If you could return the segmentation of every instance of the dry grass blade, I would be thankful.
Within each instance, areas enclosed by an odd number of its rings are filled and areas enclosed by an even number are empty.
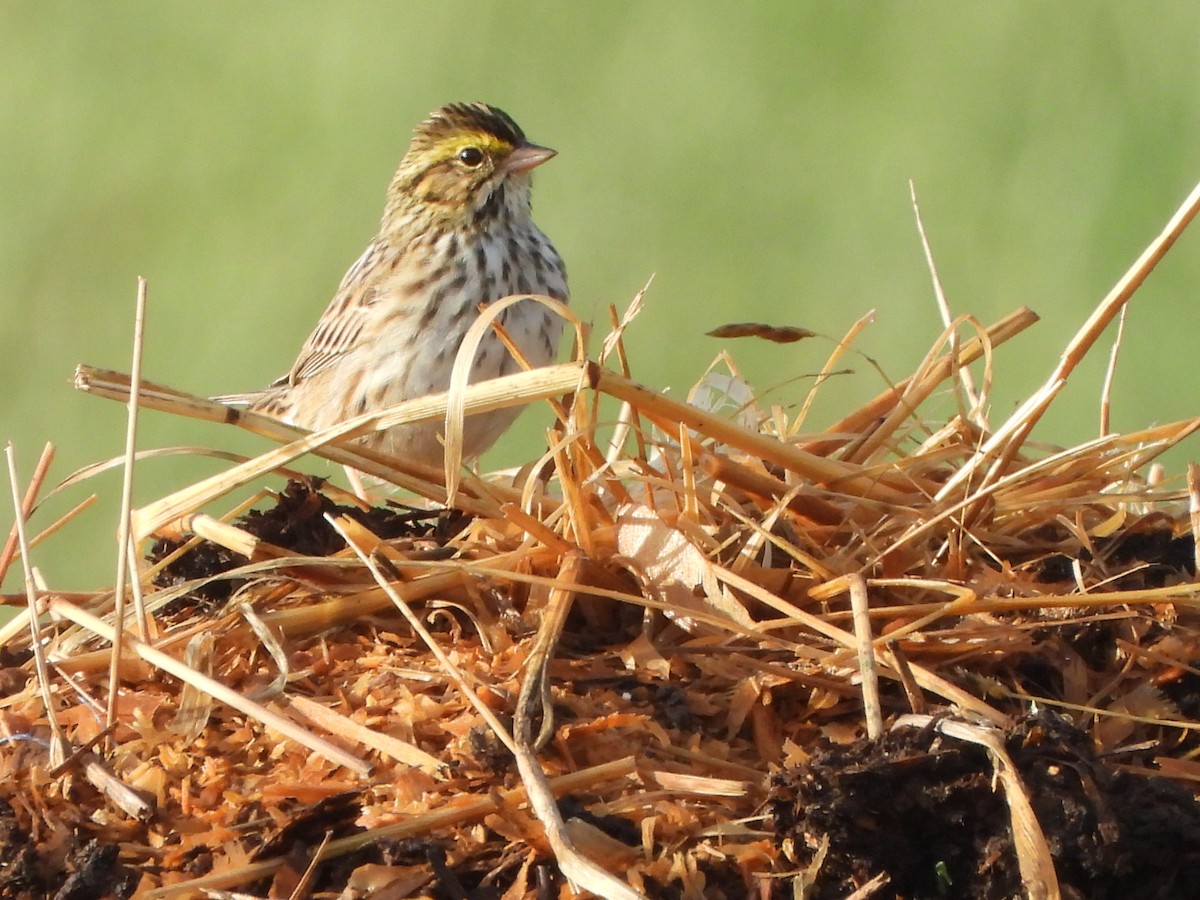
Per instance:
[[[1188,499],[1189,518],[1194,546],[1193,560],[1196,571],[1200,572],[1200,467],[1195,463],[1189,463],[1187,473]]]
[[[866,581],[857,575],[848,577],[849,593],[857,642],[857,649],[863,696],[868,739],[877,740],[883,734],[883,719],[879,693],[877,666],[869,612],[869,603]]]
[[[978,337],[969,339],[960,346],[956,357],[944,356],[933,366],[925,368],[920,384],[914,386],[917,376],[910,376],[877,396],[866,405],[828,427],[827,432],[836,435],[859,435],[864,433],[879,419],[895,408],[901,397],[907,395],[915,399],[930,396],[941,383],[952,376],[954,372],[965,368],[982,357],[988,344],[994,349],[1037,323],[1038,317],[1032,310],[1021,308],[1008,315],[986,330],[986,342]],[[818,454],[828,453],[844,442],[845,438],[835,441],[817,438],[801,444],[810,452]]]
[[[297,694],[288,699],[288,706],[300,715],[322,728],[348,741],[366,746],[403,765],[414,767],[436,777],[446,778],[445,767],[440,760],[410,743],[365,727],[323,705]]]
[[[866,463],[879,455],[880,451],[888,448],[895,434],[903,422],[916,419],[916,411],[943,379],[936,374],[943,368],[946,361],[955,362],[964,355],[958,348],[957,328],[961,324],[971,322],[970,317],[948,323],[943,333],[918,366],[917,372],[909,379],[903,392],[897,397],[894,405],[860,442],[853,446],[845,456],[849,460]],[[985,383],[991,383],[990,364],[992,349],[985,331],[977,336],[978,345],[985,362]],[[967,367],[952,365],[951,372],[966,373]],[[943,344],[950,349],[946,353]]]
[[[370,774],[371,766],[353,755],[330,743],[206,676],[189,668],[179,661],[131,636],[126,636],[126,647],[155,667],[188,683],[218,700],[258,720],[269,727],[306,747],[313,752],[364,777]],[[115,637],[113,628],[101,620],[68,602],[56,597],[48,601],[47,608],[50,613],[76,623],[112,643]]]
[[[903,487],[891,484],[891,478],[877,478],[862,474],[859,468],[814,455],[771,437],[752,432],[734,423],[685,403],[674,400],[607,370],[599,372],[597,389],[630,404],[638,412],[672,434],[682,425],[717,442],[729,445],[761,459],[769,461],[820,484],[832,486],[840,492],[890,502],[903,502],[911,496]]]
[[[854,342],[875,320],[875,311],[871,310],[853,323],[844,336],[837,344],[824,363],[793,422],[793,433],[798,432],[804,425],[821,388],[837,369],[839,363],[852,346]],[[818,451],[806,445],[805,449],[823,456],[826,451]]]
[[[566,557],[559,577],[564,586],[554,589],[548,603],[536,644],[530,656],[514,722],[513,749],[519,771],[534,813],[541,824],[562,872],[574,887],[616,900],[638,900],[644,896],[584,856],[576,849],[554,797],[550,784],[537,759],[536,752],[550,737],[553,729],[547,670],[549,659],[564,626],[570,603],[572,586],[578,581],[583,555],[574,551]],[[542,702],[543,732],[535,739],[531,739],[529,712],[535,697]]]
[[[545,833],[559,866],[569,882],[577,889],[613,900],[645,900],[645,896],[579,853],[570,838],[561,813],[555,802],[552,786],[538,765],[536,757],[530,748],[522,743],[515,747],[516,760],[527,795],[536,816],[545,828]]]
[[[144,341],[144,328],[147,294],[147,284],[145,278],[139,276],[136,302],[131,373],[131,387],[127,408],[127,421],[125,455],[122,473],[122,490],[117,533],[117,564],[114,611],[115,627],[109,673],[109,694],[106,709],[106,722],[111,726],[116,720],[117,696],[119,688],[119,669],[122,656],[126,622],[126,576],[132,572],[138,634],[143,642],[149,639],[151,625],[147,616],[136,575],[136,555],[131,537],[132,497],[135,467],[142,353]]]
[[[559,584],[552,589],[543,614],[536,641],[530,652],[514,718],[514,737],[520,745],[537,750],[544,746],[553,734],[553,711],[548,669],[551,657],[564,629],[580,574],[584,556],[578,550],[566,554],[559,575]],[[542,723],[539,735],[531,740],[530,721],[535,697],[540,707]]]
[[[1029,398],[989,439],[972,458],[939,492],[939,498],[948,497],[965,482],[971,479],[979,466],[992,462],[987,480],[991,481],[1000,476],[1008,462],[1018,451],[1031,431],[1066,382],[1069,375],[1099,338],[1101,334],[1129,300],[1200,210],[1200,184],[1197,184],[1158,236],[1144,251],[1084,323],[1065,349],[1058,364],[1041,389]]]
[[[335,858],[377,841],[397,840],[425,835],[441,828],[477,820],[525,798],[524,786],[490,795],[479,796],[395,824],[372,829],[352,836],[333,840],[325,848],[325,858]],[[271,875],[283,865],[283,859],[274,858],[244,865],[226,872],[193,879],[166,887],[145,891],[142,896],[147,900],[163,900],[167,898],[194,896],[195,892],[227,888],[250,883]],[[557,797],[611,781],[627,778],[636,772],[636,761],[631,757],[624,757],[602,765],[550,779],[550,788]]]
[[[468,382],[479,345],[493,327],[497,327],[505,310],[519,302],[534,302],[542,304],[575,327],[577,337],[576,345],[582,349],[584,340],[583,325],[576,314],[562,302],[545,295],[523,295],[504,298],[488,305],[469,328],[457,352],[452,372],[443,414],[445,422],[445,474],[448,503],[454,503],[457,494],[460,468],[463,458],[463,440],[462,423],[470,410],[467,401]],[[524,373],[540,377],[537,373],[545,373],[547,369],[537,369]],[[582,371],[577,384],[581,388],[587,383]],[[488,408],[498,408],[509,403],[496,403]],[[568,393],[569,389],[556,391],[557,394]],[[525,359],[517,362],[527,366]]]
[[[33,512],[37,497],[54,456],[54,448],[52,444],[46,443],[27,488],[16,518],[3,548],[0,552],[0,583],[4,579],[18,546],[18,522],[25,522]],[[36,544],[35,540],[29,542],[30,547]]]
[[[135,518],[139,538],[151,534],[162,525],[310,452],[443,503],[447,499],[441,471],[354,447],[335,445],[372,431],[446,416],[448,393],[443,393],[408,401],[383,412],[367,414],[313,434],[267,417],[143,382],[141,404],[146,407],[209,420],[230,422],[272,439],[291,441],[283,446],[137,511]],[[469,386],[463,394],[464,412],[471,413],[526,403],[571,392],[592,379],[588,366],[567,364],[515,374]],[[128,400],[130,383],[126,376],[80,365],[76,373],[76,388],[111,399]],[[463,509],[489,515],[496,513],[496,508],[479,497],[466,496],[457,503]],[[514,494],[503,499],[518,500]]]
[[[846,896],[844,900],[868,900],[873,897],[890,883],[891,879],[886,873],[879,873],[873,877],[859,888]]]
[[[1128,306],[1123,306],[1119,314],[1117,329],[1110,352],[1103,385],[1101,390],[1099,432],[1100,436],[1110,434],[1111,406],[1111,394],[1116,375],[1117,363],[1124,334],[1128,310]]]
[[[132,788],[116,776],[100,758],[91,753],[82,753],[80,759],[84,774],[88,781],[104,794],[112,804],[131,817],[141,821],[148,821],[152,819],[155,809],[152,799]]]
[[[21,554],[27,602],[26,619],[30,632],[30,644],[34,661],[38,687],[42,698],[44,712],[49,724],[52,737],[49,754],[51,767],[60,765],[66,757],[68,742],[59,722],[52,690],[50,674],[40,633],[40,617],[45,607],[40,600],[29,555],[29,544],[26,536],[22,502],[18,486],[14,447],[10,442],[6,447],[6,458],[15,518],[14,529],[17,536],[17,544]]]
[[[380,564],[386,557],[376,557],[373,550],[360,545],[341,522],[331,518],[330,522],[343,536],[348,544],[371,573],[380,587],[418,635],[446,672],[457,685],[462,693],[476,709],[497,737],[512,752],[514,744],[511,734],[494,712],[480,701],[474,684],[469,683],[465,674],[451,659],[413,611],[409,604],[392,585],[385,576]]]
[[[914,181],[910,178],[909,185],[910,197],[917,229],[921,242],[942,324],[947,329],[951,328],[953,318],[936,265],[920,211]],[[974,421],[982,409],[982,405],[975,393],[969,368],[962,367],[958,371],[963,390],[971,400],[971,410],[969,417]],[[950,341],[951,357],[956,359],[959,354],[959,346],[956,332],[952,332]],[[984,421],[976,421],[981,427],[986,425]]]

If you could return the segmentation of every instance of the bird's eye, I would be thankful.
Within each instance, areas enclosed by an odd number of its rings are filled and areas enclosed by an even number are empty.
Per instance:
[[[481,165],[484,159],[484,154],[479,148],[472,146],[468,146],[459,151],[457,158],[461,163],[469,168],[476,168]]]

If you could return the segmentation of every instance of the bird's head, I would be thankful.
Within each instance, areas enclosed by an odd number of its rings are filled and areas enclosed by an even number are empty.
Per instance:
[[[484,226],[497,217],[528,216],[530,207],[530,171],[555,156],[555,151],[529,142],[515,120],[498,108],[479,102],[450,104],[437,110],[416,127],[410,147],[401,163],[389,191],[388,215],[408,216],[417,211],[433,220],[463,226]]]

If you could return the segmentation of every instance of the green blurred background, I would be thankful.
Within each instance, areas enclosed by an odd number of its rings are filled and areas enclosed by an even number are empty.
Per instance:
[[[834,338],[870,308],[879,312],[857,347],[896,379],[908,374],[940,330],[907,194],[912,177],[952,306],[989,322],[1026,303],[1044,320],[998,355],[994,423],[1046,378],[1068,338],[1200,178],[1200,20],[1194,4],[1106,3],[520,3],[0,3],[5,50],[0,56],[0,437],[14,440],[23,479],[47,439],[59,445],[52,483],[82,465],[121,452],[123,407],[74,393],[70,373],[78,361],[128,370],[136,275],[150,279],[145,377],[206,395],[260,386],[286,369],[342,275],[374,232],[385,188],[414,123],[447,100],[486,99],[510,111],[532,138],[561,152],[537,177],[534,212],[570,265],[574,307],[603,325],[607,303],[623,306],[654,273],[647,309],[627,340],[638,379],[684,392],[722,345],[703,333],[724,322],[750,320],[804,326]],[[1200,378],[1190,360],[1200,244],[1187,234],[1135,299],[1114,397],[1114,427],[1125,430],[1200,413]],[[104,501],[33,553],[54,588],[111,586],[118,474],[114,472],[48,501],[33,523],[40,527],[94,489]],[[801,379],[771,396],[780,403],[800,397],[832,346],[821,340],[779,347],[746,341],[729,345],[756,385]],[[1035,437],[1065,445],[1094,435],[1105,346],[1079,371]],[[267,445],[237,432],[150,413],[143,418],[141,447],[197,443],[251,453]],[[863,357],[850,358],[855,371],[826,386],[814,428],[881,389],[880,376]],[[211,460],[151,461],[138,470],[138,504],[217,470]],[[486,461],[495,465],[521,463],[536,446],[544,421],[528,415]],[[1194,443],[1171,458],[1173,470],[1196,453]]]

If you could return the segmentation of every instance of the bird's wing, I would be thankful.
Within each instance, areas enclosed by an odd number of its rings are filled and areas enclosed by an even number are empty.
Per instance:
[[[291,385],[310,378],[359,345],[370,302],[377,288],[376,280],[370,273],[377,272],[381,249],[378,241],[372,241],[364,252],[345,274],[336,293],[301,350],[289,373],[274,382],[271,387]]]

